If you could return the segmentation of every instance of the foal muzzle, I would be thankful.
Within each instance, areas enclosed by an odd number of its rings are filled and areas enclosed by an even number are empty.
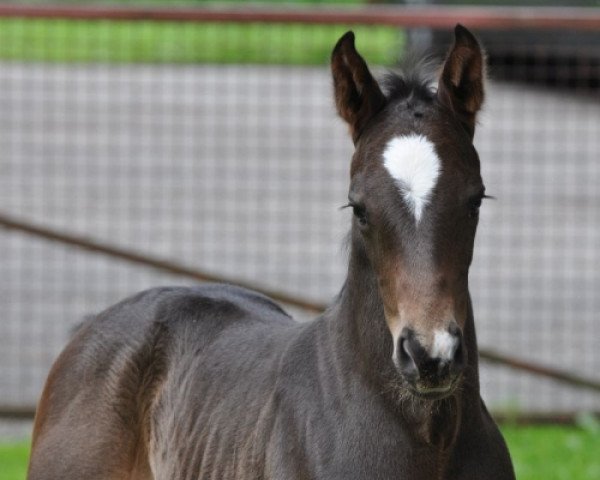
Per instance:
[[[462,333],[458,327],[450,327],[449,331],[436,332],[434,342],[427,347],[421,344],[414,330],[408,328],[404,328],[398,340],[398,357],[397,361],[399,370],[406,381],[413,394],[423,398],[436,399],[443,398],[451,394],[456,387],[466,363],[466,357],[464,341]]]

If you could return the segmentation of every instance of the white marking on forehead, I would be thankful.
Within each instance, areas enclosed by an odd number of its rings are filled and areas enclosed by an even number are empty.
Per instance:
[[[428,202],[432,191],[436,185],[440,170],[440,161],[433,144],[423,135],[412,134],[407,136],[396,137],[389,141],[383,153],[384,166],[397,183],[405,200],[411,209],[418,224],[424,208]]]
[[[458,339],[456,336],[452,335],[446,330],[436,330],[434,333],[434,339],[432,347],[431,345],[430,358],[438,358],[444,360],[452,360],[457,347]]]

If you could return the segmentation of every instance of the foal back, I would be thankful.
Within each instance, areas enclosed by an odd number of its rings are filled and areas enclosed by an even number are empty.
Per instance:
[[[257,396],[257,390],[270,391],[277,362],[279,337],[289,337],[289,330],[299,326],[275,304],[264,296],[235,287],[210,285],[196,288],[165,288],[149,290],[128,299],[85,321],[78,329],[51,369],[36,414],[28,479],[149,479],[158,478],[197,478],[202,459],[186,449],[204,450],[198,447],[204,442],[207,451],[216,450],[215,439],[228,437],[205,429],[207,409],[214,416],[230,417],[232,405],[245,405],[246,415],[236,416],[242,423],[244,418],[256,418],[257,410],[264,407],[264,395]],[[244,400],[249,397],[261,399],[253,403]],[[219,402],[226,396],[227,403]]]

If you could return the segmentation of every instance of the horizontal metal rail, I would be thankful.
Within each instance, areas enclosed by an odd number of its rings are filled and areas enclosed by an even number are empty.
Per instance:
[[[0,213],[0,227],[20,231],[39,238],[57,242],[125,261],[131,263],[145,266],[169,273],[203,282],[209,282],[235,284],[242,287],[258,291],[280,302],[312,312],[319,313],[325,309],[324,305],[306,300],[280,291],[257,287],[255,284],[239,279],[234,279],[187,267],[178,263],[143,254],[127,249],[99,242],[95,240],[81,236],[74,235],[22,221]]]
[[[258,286],[249,282],[202,271],[184,266],[178,263],[135,252],[131,250],[111,245],[81,236],[71,234],[21,220],[0,212],[0,228],[15,230],[32,236],[101,254],[128,262],[156,269],[161,271],[204,282],[211,282],[235,284],[260,292],[282,303],[316,313],[321,313],[326,309],[326,305],[282,292]],[[479,353],[482,360],[491,363],[496,363],[517,370],[540,376],[575,387],[590,389],[600,393],[600,381],[512,357],[489,350],[485,348],[480,348]]]
[[[262,5],[233,5],[228,7],[221,5],[194,7],[145,7],[84,5],[34,5],[4,4],[0,7],[0,17],[48,18],[105,20],[204,22],[236,22],[240,23],[261,22],[326,24],[344,24],[383,25],[405,27],[451,28],[459,22],[473,29],[502,29],[507,30],[530,29],[572,29],[597,31],[600,27],[600,13],[599,9],[580,7],[501,7],[445,6],[385,6],[333,7],[313,6],[307,7]]]

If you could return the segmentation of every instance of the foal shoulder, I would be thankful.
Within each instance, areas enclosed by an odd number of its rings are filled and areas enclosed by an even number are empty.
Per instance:
[[[122,425],[115,430],[137,430],[141,418],[133,418],[131,412],[145,411],[145,402],[152,398],[155,390],[165,377],[171,363],[176,361],[185,352],[193,352],[193,357],[211,344],[229,327],[251,331],[253,325],[294,324],[293,320],[276,304],[265,296],[241,288],[222,285],[204,285],[196,287],[164,287],[147,290],[132,296],[85,320],[74,331],[67,345],[52,367],[44,392],[52,392],[53,402],[40,410],[36,422],[38,430],[51,423],[49,419],[59,422],[67,421],[74,401],[92,409],[99,404],[93,399],[104,398],[112,411],[105,415],[111,419],[107,424],[120,424],[123,418],[129,425]]]
[[[267,297],[249,290],[226,285],[209,284],[193,287],[160,287],[147,290],[127,298],[96,315],[88,317],[74,332],[62,356],[77,360],[70,363],[70,371],[77,370],[80,375],[68,375],[72,379],[83,377],[96,379],[121,376],[113,380],[123,385],[123,377],[139,378],[142,372],[149,372],[155,378],[169,357],[185,343],[187,349],[200,351],[229,328],[250,332],[254,326],[278,324],[283,325],[295,324],[294,320],[275,303]]]

